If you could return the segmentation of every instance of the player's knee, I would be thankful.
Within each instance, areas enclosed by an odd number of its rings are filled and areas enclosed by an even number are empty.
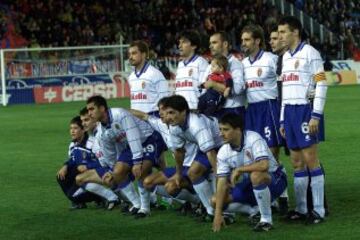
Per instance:
[[[143,181],[143,185],[145,189],[146,188],[149,189],[153,187],[153,182],[151,178],[150,177],[146,177]]]
[[[250,175],[250,179],[252,183],[252,185],[267,184],[269,184],[271,180],[269,174],[262,172],[252,172]]]
[[[203,172],[202,169],[196,168],[190,168],[188,172],[188,176],[191,181],[191,182],[195,182],[198,178],[202,176]]]
[[[81,175],[77,175],[75,178],[76,184],[79,186],[83,185],[85,182],[85,180],[83,176]]]

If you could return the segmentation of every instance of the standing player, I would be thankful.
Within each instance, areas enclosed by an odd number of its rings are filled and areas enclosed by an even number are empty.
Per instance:
[[[230,53],[230,44],[228,36],[225,32],[215,32],[210,38],[210,43],[209,47],[212,56],[218,55],[222,55],[227,57],[229,65],[227,70],[229,71],[232,77],[233,81],[233,88],[231,93],[229,97],[227,97],[224,105],[222,109],[217,113],[217,117],[219,118],[226,113],[231,112],[244,116],[245,112],[245,103],[246,99],[245,94],[245,84],[243,76],[243,66],[240,60]],[[211,68],[212,67],[208,66],[204,75],[202,79],[201,78],[201,83],[204,83],[205,88],[211,88],[220,92],[224,92],[224,86],[213,81],[206,81],[208,76],[211,72]]]
[[[242,62],[244,66],[244,77],[247,89],[246,94],[248,102],[248,106],[245,119],[246,129],[254,131],[260,134],[266,141],[276,159],[278,159],[279,152],[279,148],[282,143],[281,136],[279,132],[279,126],[280,107],[276,97],[278,97],[276,67],[277,69],[277,56],[269,52],[264,51],[265,44],[263,31],[261,27],[257,25],[249,25],[244,27],[241,34],[242,48],[247,56]]]
[[[130,87],[131,95],[130,101],[131,109],[139,110],[148,114],[152,114],[157,112],[157,104],[160,99],[166,96],[170,95],[169,85],[167,81],[161,72],[153,66],[147,61],[149,50],[148,45],[143,41],[135,41],[130,44],[128,52],[130,64],[134,67],[134,71],[130,75],[128,79]]]
[[[225,143],[218,152],[217,159],[217,184],[215,217],[213,223],[213,231],[219,231],[223,222],[222,212],[224,205],[233,202],[239,202],[245,204],[258,205],[261,216],[260,220],[254,228],[254,231],[269,231],[272,227],[271,201],[276,198],[283,192],[286,187],[286,175],[273,156],[264,139],[258,133],[251,131],[244,131],[243,122],[242,117],[230,113],[223,116],[220,122],[220,130]],[[228,179],[231,174],[232,192],[229,192],[228,185]],[[243,174],[241,182],[235,185],[236,181]]]
[[[213,209],[210,203],[210,199],[213,193],[212,187],[206,177],[210,174],[211,170],[216,171],[216,154],[217,150],[222,144],[222,140],[219,132],[217,120],[201,114],[191,113],[187,102],[185,98],[179,95],[175,95],[168,98],[164,105],[166,113],[166,120],[170,126],[170,133],[169,142],[170,148],[174,153],[176,164],[176,172],[173,179],[174,183],[179,186],[182,178],[186,176],[190,179],[196,192],[205,208],[206,208],[207,214],[204,218],[205,221],[210,221],[213,217]],[[187,153],[188,149],[185,148],[187,142],[195,143],[199,148],[193,162],[184,162],[185,156],[187,154],[194,154],[192,153]]]
[[[291,149],[291,157],[293,166],[295,170],[294,177],[294,184],[296,203],[295,211],[290,212],[288,216],[290,220],[304,219],[308,213],[307,222],[313,224],[319,223],[323,221],[325,216],[324,201],[324,175],[319,163],[317,147],[319,132],[319,120],[323,114],[325,103],[327,88],[326,80],[322,60],[318,51],[311,46],[301,41],[302,26],[299,20],[293,17],[284,17],[280,22],[278,26],[279,37],[281,42],[289,49],[283,56],[282,78],[283,86],[283,90],[281,116],[281,133],[286,139],[289,149]],[[312,199],[314,209],[309,214],[307,208],[307,199],[306,195],[309,179],[307,167],[310,172]],[[315,90],[315,95],[313,105],[309,99],[309,93]]]
[[[176,73],[175,94],[183,96],[187,100],[190,110],[196,110],[198,105],[198,99],[200,95],[200,91],[199,87],[203,78],[205,71],[209,64],[205,59],[197,54],[198,50],[200,47],[200,37],[198,33],[194,31],[185,31],[180,34],[179,43],[179,51],[182,61],[179,62]]]

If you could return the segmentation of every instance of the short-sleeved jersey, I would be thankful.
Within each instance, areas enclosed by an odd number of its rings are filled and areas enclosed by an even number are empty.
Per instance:
[[[176,73],[175,94],[180,95],[184,97],[188,103],[190,109],[197,109],[198,99],[200,95],[200,91],[199,87],[201,79],[203,79],[203,76],[209,64],[203,57],[197,55],[193,55],[190,59],[186,61],[184,60],[179,62]]]
[[[246,57],[242,62],[244,66],[244,77],[246,84],[246,94],[248,102],[251,103],[259,102],[271,99],[275,99],[278,97],[277,82],[277,77],[276,73],[278,56],[271,53],[260,50],[252,61],[250,57]]]
[[[157,105],[158,101],[162,98],[170,95],[169,85],[167,81],[161,72],[156,68],[149,63],[147,61],[140,72],[133,71],[130,75],[128,79],[130,87],[131,95],[130,103],[132,109],[139,110],[148,113],[152,112],[157,111]]]
[[[229,97],[227,97],[225,102],[223,108],[235,108],[243,106],[245,106],[246,101],[245,90],[245,84],[243,74],[243,66],[240,60],[233,55],[234,54],[229,54],[227,58],[228,60],[228,70],[230,73],[232,77],[233,83],[233,87],[232,92]],[[205,82],[207,78],[211,73],[211,65],[209,65],[206,70],[202,79],[201,80],[201,84]]]
[[[151,116],[147,119],[152,128],[156,131],[160,133],[164,141],[169,149],[171,149],[170,140],[170,130],[169,126],[161,121],[161,119],[155,116]],[[190,166],[195,158],[197,154],[198,150],[198,146],[195,144],[191,142],[187,141],[184,146],[185,152],[184,161],[183,165],[186,166]]]
[[[223,141],[220,135],[220,133],[217,119],[200,114],[188,113],[186,117],[185,125],[179,126],[170,126],[170,134],[169,145],[172,150],[183,148],[187,141],[195,144],[199,147],[200,151],[205,153],[213,149],[219,148],[222,145]]]
[[[319,52],[311,46],[302,41],[295,50],[294,52],[288,51],[283,55],[282,66],[282,73],[281,77],[282,83],[282,101],[283,105],[302,105],[307,104],[310,102],[308,97],[310,92],[314,91],[316,85],[316,91],[314,101],[313,112],[322,115],[324,107],[326,94],[326,82],[322,80],[321,84],[315,85],[317,76],[324,74],[323,62]],[[321,78],[325,80],[325,77]]]
[[[124,150],[129,147],[131,151],[134,162],[141,160],[143,156],[143,148],[142,144],[154,131],[149,124],[135,117],[125,110],[120,108],[113,108],[108,111],[109,122],[106,126],[99,123],[96,129],[97,133],[96,135],[99,143],[99,146],[102,156],[98,158],[102,166],[113,167],[117,160],[118,155]]]
[[[265,141],[258,133],[251,131],[245,131],[242,139],[242,146],[238,149],[233,148],[230,144],[224,144],[220,149],[217,155],[217,175],[221,177],[224,176],[228,176],[231,174],[232,170],[241,166],[246,166],[261,160],[265,159],[269,160],[269,167],[268,172],[273,172],[277,170],[278,164],[272,154]]]
[[[83,140],[80,142],[71,141],[68,148],[68,156],[70,157],[72,150],[76,147],[80,147],[90,149],[92,148],[93,141],[94,139],[86,133],[85,134]]]

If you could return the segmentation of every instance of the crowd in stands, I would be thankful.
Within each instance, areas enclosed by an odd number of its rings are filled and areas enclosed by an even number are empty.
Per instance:
[[[127,43],[137,39],[145,39],[159,56],[175,55],[177,51],[177,36],[183,29],[197,29],[203,37],[205,46],[207,46],[207,37],[214,31],[225,30],[232,36],[233,48],[240,51],[239,34],[243,26],[251,22],[260,23],[267,31],[279,19],[280,15],[277,9],[262,0],[181,0],[177,1],[159,0],[142,1],[138,0],[129,1],[113,0],[95,1],[73,0],[50,1],[34,0],[4,0],[0,7],[6,10],[11,19],[17,33],[26,39],[27,47],[45,47],[114,44],[120,43],[120,39]],[[360,29],[358,19],[351,14],[359,10],[360,4],[353,0],[348,1],[340,0],[321,0],[317,1],[303,0],[292,0],[294,4],[333,31],[339,33],[346,40],[350,37],[353,44],[360,38]],[[339,41],[328,41],[324,44],[320,44],[318,37],[311,37],[312,44],[320,47],[321,52],[327,52],[333,58],[338,58]],[[2,19],[0,14],[0,26],[7,24]],[[0,31],[0,38],[4,35]]]

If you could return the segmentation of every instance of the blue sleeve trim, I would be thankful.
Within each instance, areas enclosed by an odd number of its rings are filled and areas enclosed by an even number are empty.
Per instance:
[[[230,175],[229,171],[228,173],[224,173],[216,174],[217,177],[226,177],[230,176]]]
[[[261,156],[257,158],[256,157],[255,162],[263,160],[269,160],[269,156]]]
[[[133,159],[133,162],[135,165],[142,164],[143,158],[135,158],[137,159]]]
[[[312,112],[311,117],[312,118],[316,119],[320,119],[322,116],[323,115],[318,113]]]

